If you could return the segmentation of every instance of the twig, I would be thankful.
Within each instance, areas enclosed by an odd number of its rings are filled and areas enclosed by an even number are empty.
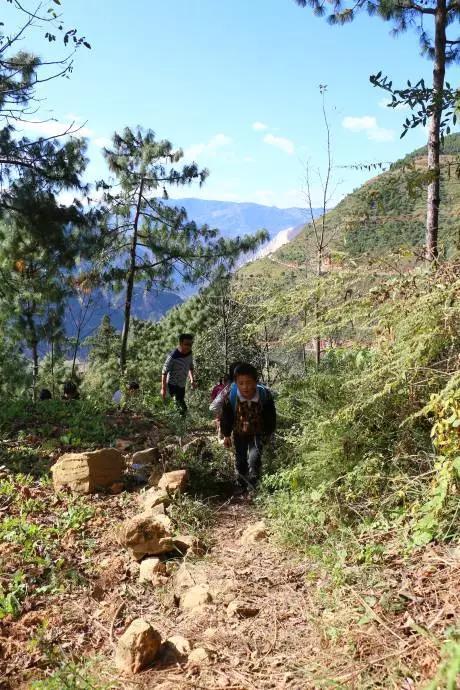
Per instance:
[[[123,601],[118,607],[113,617],[110,628],[110,641],[111,643],[115,648],[116,644],[114,637],[114,629],[115,623],[120,613],[125,606],[125,602]]]
[[[388,632],[402,642],[405,643],[406,641],[401,637],[389,626],[385,622],[369,605],[352,586],[350,589],[355,596],[365,608]]]
[[[394,650],[391,652],[371,660],[366,664],[360,668],[347,674],[334,678],[333,682],[337,683],[341,683],[350,680],[358,675],[362,673],[367,669],[382,661],[395,656],[404,656],[410,651],[418,650],[422,645],[417,642],[401,650],[401,649]]]

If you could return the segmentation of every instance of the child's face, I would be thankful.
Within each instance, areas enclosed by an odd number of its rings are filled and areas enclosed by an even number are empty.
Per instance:
[[[183,354],[188,354],[192,351],[193,341],[189,340],[183,340],[179,345],[179,351]]]
[[[249,400],[255,395],[257,386],[257,382],[251,376],[241,374],[236,377],[236,383],[239,391],[241,395],[245,398]]]

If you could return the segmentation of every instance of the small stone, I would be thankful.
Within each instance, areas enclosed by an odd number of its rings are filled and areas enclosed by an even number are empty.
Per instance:
[[[149,448],[144,450],[139,451],[133,454],[132,459],[132,463],[138,465],[151,465],[158,461],[159,456],[159,452],[157,448]]]
[[[203,634],[202,634],[204,638],[208,640],[212,640],[218,635],[219,629],[215,627],[211,627],[204,630]]]
[[[196,584],[196,580],[191,574],[188,568],[183,564],[177,569],[177,570],[174,576],[175,589],[182,590],[190,587]]]
[[[154,467],[154,468],[150,470],[150,473],[148,477],[148,485],[151,487],[155,487],[159,484],[158,483],[163,475],[163,470],[161,465],[158,465]]]
[[[196,664],[202,664],[208,662],[210,657],[208,651],[203,647],[197,647],[191,651],[188,657],[188,662]]]
[[[234,600],[230,602],[227,608],[227,613],[228,617],[250,618],[256,616],[259,612],[259,608],[251,605],[240,600]]]
[[[167,639],[166,644],[171,647],[172,647],[178,656],[187,656],[190,652],[192,648],[191,643],[184,637],[180,635],[175,635]]]
[[[161,643],[161,635],[146,621],[142,619],[135,619],[119,639],[117,645],[115,656],[115,664],[119,670],[133,674],[138,673],[152,664],[156,657],[160,649]]]
[[[268,534],[267,526],[264,521],[260,521],[256,523],[247,527],[244,531],[241,537],[240,542],[241,544],[246,545],[252,544],[263,540],[267,538]]]
[[[147,512],[151,510],[156,506],[163,503],[163,504],[168,505],[171,500],[166,490],[157,490],[156,488],[152,488],[139,495],[139,501],[143,511]]]
[[[173,471],[163,474],[158,483],[158,489],[164,489],[171,492],[178,491],[183,491],[187,483],[188,477],[188,472],[186,469],[184,469]]]
[[[187,590],[181,597],[180,600],[181,607],[184,609],[192,609],[208,603],[212,601],[212,598],[207,584],[199,584]]]
[[[145,559],[141,561],[140,565],[139,580],[142,583],[147,582],[151,583],[155,581],[157,575],[162,574],[162,563],[159,558],[151,557]]]
[[[110,493],[114,495],[121,493],[124,490],[125,486],[123,482],[116,482],[110,486]]]
[[[145,512],[126,520],[120,527],[120,542],[122,546],[130,550],[133,557],[137,560],[142,560],[143,557],[148,555],[153,556],[170,551],[172,547],[171,523],[169,517],[162,515],[154,515]]]
[[[203,555],[206,551],[206,546],[196,537],[189,535],[178,535],[173,538],[173,543],[174,547],[180,554],[184,555],[188,553],[199,556]]]

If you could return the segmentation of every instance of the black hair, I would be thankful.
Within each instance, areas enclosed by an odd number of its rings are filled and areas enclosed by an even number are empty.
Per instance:
[[[229,375],[230,381],[234,381],[235,377],[235,370],[243,363],[239,362],[233,362],[229,367]]]
[[[136,381],[131,381],[128,385],[128,389],[131,390],[139,390],[140,387],[138,382]]]
[[[53,399],[52,398],[52,395],[49,389],[43,388],[42,390],[41,388],[39,395],[39,399],[40,401]]]
[[[187,333],[181,333],[179,336],[179,342],[181,345],[184,341],[189,340],[193,342],[194,338],[193,334]]]
[[[232,381],[232,379],[230,375],[229,374],[225,374],[223,378],[223,382],[224,384]]]
[[[258,373],[256,368],[252,365],[248,363],[241,363],[236,366],[234,373],[234,377],[235,381],[238,376],[243,375],[248,376],[253,379],[257,382],[258,378]]]

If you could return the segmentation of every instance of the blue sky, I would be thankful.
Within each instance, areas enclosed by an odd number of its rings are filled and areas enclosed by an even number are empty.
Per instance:
[[[71,79],[50,82],[43,91],[42,114],[56,118],[56,123],[26,126],[44,131],[75,119],[86,124],[82,131],[89,138],[89,180],[107,176],[100,150],[115,130],[139,124],[172,141],[211,173],[203,188],[192,187],[179,191],[176,195],[292,206],[304,204],[305,168],[307,161],[313,170],[325,166],[325,135],[321,119],[320,83],[328,85],[327,102],[332,133],[336,185],[335,202],[371,175],[340,167],[360,162],[392,161],[426,142],[424,130],[415,130],[400,141],[401,123],[408,113],[384,108],[384,93],[370,86],[369,75],[380,70],[391,76],[396,84],[431,76],[431,63],[419,56],[417,38],[413,31],[395,39],[390,36],[390,24],[364,16],[344,27],[332,27],[290,0],[109,0],[61,0],[66,25],[76,25],[92,44],[92,50],[79,49]],[[31,47],[48,57],[57,46],[46,47],[39,38]],[[316,206],[320,199],[320,185],[313,179],[313,201]]]

